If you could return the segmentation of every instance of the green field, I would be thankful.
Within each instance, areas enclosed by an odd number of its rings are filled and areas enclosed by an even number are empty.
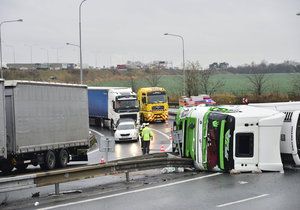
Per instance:
[[[217,91],[221,93],[227,92],[237,94],[241,94],[250,92],[251,87],[248,80],[244,74],[231,74],[218,74],[213,76],[213,80],[221,79],[225,82],[225,86]],[[268,80],[267,86],[266,88],[266,92],[270,92],[287,93],[292,90],[291,83],[292,79],[296,77],[294,76],[300,77],[300,73],[291,74],[285,73],[278,73],[274,74],[267,74]],[[162,77],[159,83],[159,86],[166,88],[170,95],[178,93],[182,88],[181,84],[181,80],[179,76],[169,75]],[[119,81],[113,81],[97,83],[92,83],[89,85],[98,86],[125,86],[130,87],[131,85],[130,81],[123,80]],[[146,80],[141,79],[141,80],[136,81],[136,87],[142,87],[149,86]]]

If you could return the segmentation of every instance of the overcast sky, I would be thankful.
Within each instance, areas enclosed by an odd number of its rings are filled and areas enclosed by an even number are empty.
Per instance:
[[[276,63],[288,60],[300,61],[300,16],[295,15],[300,12],[300,0],[108,0],[87,0],[82,7],[82,34],[83,62],[93,66],[106,66],[124,63],[128,60],[135,61],[150,62],[154,60],[164,60],[172,62],[174,66],[182,66],[182,47],[180,38],[162,35],[167,32],[184,36],[186,61],[199,61],[204,68],[213,62],[227,62],[233,66],[254,62],[258,63],[263,60]],[[47,62],[47,51],[49,56],[49,62],[79,62],[79,48],[65,45],[66,41],[79,45],[78,18],[78,8],[81,0],[0,0],[0,21],[23,18],[24,22],[2,24],[2,39],[3,59],[4,63],[13,63],[13,51],[15,51],[15,61],[31,63],[30,48],[32,48],[32,62]]]

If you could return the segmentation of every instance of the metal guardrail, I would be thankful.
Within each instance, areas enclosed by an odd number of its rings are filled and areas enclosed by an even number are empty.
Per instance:
[[[6,192],[29,188],[46,186],[55,184],[55,193],[59,195],[59,184],[62,183],[85,179],[92,178],[100,176],[110,175],[120,173],[126,173],[126,179],[129,180],[129,172],[168,167],[193,167],[193,162],[191,159],[174,157],[166,157],[169,155],[167,153],[163,153],[158,155],[155,154],[147,156],[141,156],[133,158],[128,158],[128,159],[109,162],[105,164],[99,164],[83,166],[57,170],[53,170],[48,172],[42,172],[32,175],[25,175],[0,179],[0,192]],[[137,159],[140,157],[142,159]]]
[[[169,107],[176,108],[180,107],[179,106],[179,102],[170,102],[168,103]]]

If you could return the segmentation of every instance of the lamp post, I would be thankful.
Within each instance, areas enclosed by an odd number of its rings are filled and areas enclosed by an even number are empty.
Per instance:
[[[87,0],[83,0],[80,4],[79,9],[79,40],[80,56],[80,80],[81,84],[83,83],[83,79],[82,66],[82,51],[81,36],[81,8],[82,4]]]
[[[33,47],[35,46],[39,46],[37,44],[33,44],[27,45],[29,44],[24,44],[24,46],[29,47],[30,51],[30,63],[33,64]]]
[[[80,48],[80,46],[76,44],[70,43],[66,43],[66,45],[75,46]]]
[[[47,68],[50,68],[49,61],[49,53],[48,49],[42,48],[39,49],[44,50],[45,50],[46,54],[47,62]]]
[[[20,19],[16,19],[18,20],[12,20],[2,21],[0,24],[0,66],[1,74],[1,78],[3,78],[3,74],[2,61],[2,48],[1,33],[1,28],[2,24],[6,23],[17,22],[21,22],[24,20]]]
[[[66,43],[66,45],[73,46],[80,48],[80,45],[75,44],[71,43]],[[80,74],[81,72],[81,67],[80,69]],[[82,81],[81,79],[81,83],[82,85]],[[82,74],[80,75],[82,76]],[[82,79],[82,77],[80,78]]]
[[[175,34],[165,33],[164,35],[172,36],[180,38],[182,42],[182,51],[183,67],[183,93],[185,96],[186,92],[186,87],[185,89],[186,84],[184,83],[186,83],[185,79],[186,81],[185,74],[185,61],[184,46],[184,40],[183,36]]]

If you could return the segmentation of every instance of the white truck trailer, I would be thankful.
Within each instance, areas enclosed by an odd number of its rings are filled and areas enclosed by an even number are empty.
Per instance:
[[[83,85],[76,85],[40,82],[22,81],[5,81],[4,86],[2,80],[0,83],[0,115],[1,119],[0,124],[0,170],[3,172],[9,172],[15,167],[20,170],[24,169],[30,164],[35,165],[39,164],[42,169],[52,169],[56,167],[65,167],[69,161],[87,161],[87,150],[89,146],[88,104],[87,91],[87,87]]]
[[[99,126],[108,125],[111,129],[115,129],[117,123],[120,118],[130,118],[136,121],[137,125],[139,122],[139,111],[136,93],[133,92],[131,88],[121,87],[88,87],[89,115],[90,119],[94,119]]]
[[[283,124],[281,131],[281,137],[280,146],[281,156],[283,163],[291,164],[293,165],[300,166],[300,101],[296,102],[289,102],[267,103],[251,103],[247,105],[251,106],[256,107],[266,108],[282,112],[286,115],[284,119]]]

